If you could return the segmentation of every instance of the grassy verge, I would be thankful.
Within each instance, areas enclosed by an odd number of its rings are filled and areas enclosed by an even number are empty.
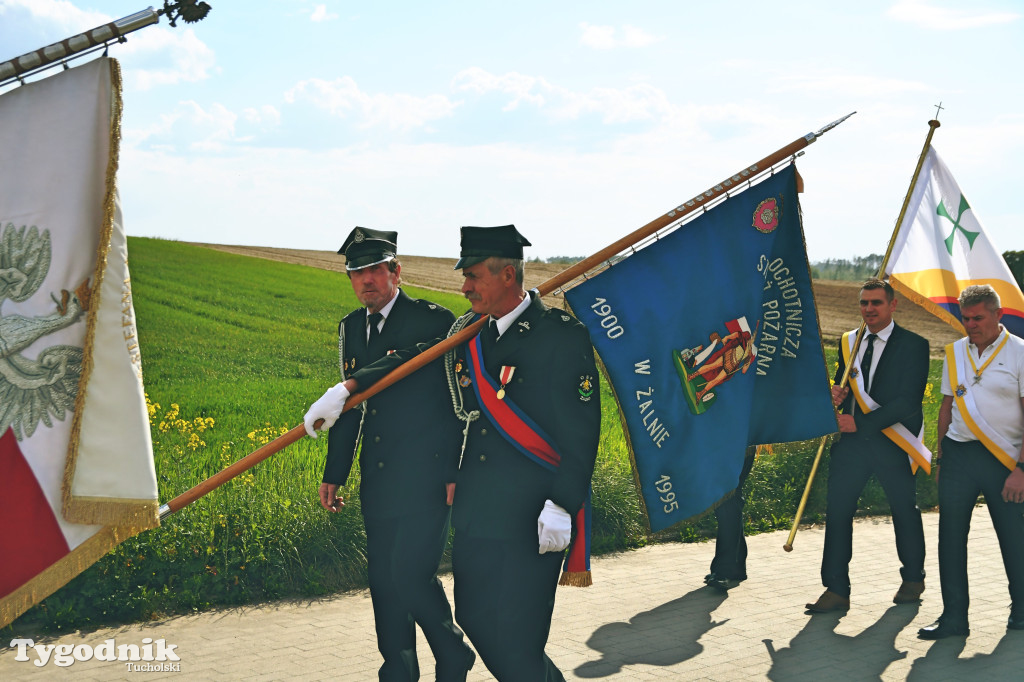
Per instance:
[[[169,500],[299,423],[306,407],[337,379],[336,325],[341,316],[358,305],[343,274],[243,257],[162,240],[131,238],[129,242],[133,287],[162,502]],[[4,631],[60,630],[151,618],[290,596],[308,597],[365,586],[365,536],[359,511],[357,476],[349,478],[344,514],[323,513],[316,499],[327,444],[324,439],[304,439],[166,520],[162,527],[128,540]],[[653,538],[646,534],[617,410],[606,385],[602,382],[604,412],[599,457],[594,477],[594,554],[640,546],[651,541],[702,540],[715,534],[713,515],[663,531]],[[750,533],[788,527],[800,499],[817,443],[800,443],[775,448],[774,454],[758,458],[747,485],[746,529]],[[803,520],[822,520],[828,457],[824,458]],[[926,408],[926,432],[933,446],[940,363],[933,362]],[[880,487],[871,482],[861,500],[864,511],[887,512]],[[467,307],[462,297],[407,289],[411,295],[428,297],[460,313]],[[934,481],[918,476],[921,506],[935,505]]]

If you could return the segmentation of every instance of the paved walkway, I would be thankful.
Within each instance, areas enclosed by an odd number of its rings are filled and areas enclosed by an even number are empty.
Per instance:
[[[932,622],[941,610],[937,563],[937,513],[925,514],[928,584],[922,604],[897,606],[890,601],[900,581],[892,528],[887,519],[858,520],[854,531],[853,606],[848,615],[806,615],[802,605],[820,594],[818,571],[824,533],[820,526],[799,532],[793,553],[784,553],[785,531],[749,537],[749,579],[725,596],[701,584],[713,553],[713,543],[663,545],[595,559],[593,588],[559,588],[548,652],[569,679],[649,680],[670,679],[735,680],[948,680],[1003,680],[1024,678],[1024,631],[1006,631],[1009,599],[999,551],[986,509],[976,509],[969,552],[972,599],[970,613],[972,636],[931,643],[916,639],[916,629]],[[98,646],[109,638],[120,644],[146,645],[145,637],[175,645],[181,670],[166,672],[129,671],[126,663],[91,660],[60,668],[51,661],[43,667],[15,660],[17,651],[0,647],[0,680],[66,679],[70,680],[209,679],[283,680],[288,679],[375,680],[378,663],[368,591],[357,591],[326,599],[218,611],[162,621],[45,638],[45,643]],[[422,680],[434,680],[429,650],[420,637]],[[493,679],[478,660],[468,679],[478,681]],[[451,576],[444,577],[445,588],[452,594]]]

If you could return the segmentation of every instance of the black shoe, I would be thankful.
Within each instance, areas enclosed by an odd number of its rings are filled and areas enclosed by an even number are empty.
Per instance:
[[[1007,624],[1007,628],[1014,630],[1024,630],[1024,613],[1019,613],[1015,614],[1011,611]]]
[[[965,623],[958,623],[946,622],[940,617],[936,622],[919,630],[918,635],[919,639],[928,640],[937,640],[955,636],[970,636],[969,626]]]
[[[746,577],[738,578],[729,578],[712,573],[705,580],[706,584],[720,591],[725,592],[739,585],[739,583],[746,579]]]

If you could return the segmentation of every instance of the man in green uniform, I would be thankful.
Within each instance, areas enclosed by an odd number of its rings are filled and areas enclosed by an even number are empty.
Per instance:
[[[361,434],[360,498],[367,538],[368,575],[379,649],[385,661],[379,671],[379,680],[411,681],[419,678],[415,638],[415,623],[421,627],[436,660],[436,680],[463,680],[476,657],[453,622],[450,605],[436,574],[448,536],[450,494],[446,488],[454,486],[461,433],[459,423],[448,408],[448,391],[441,362],[436,362],[415,375],[373,397],[359,409],[351,410],[330,427],[326,466],[319,492],[322,507],[337,513],[344,504],[336,493],[349,475]],[[400,288],[401,265],[397,257],[397,233],[355,227],[339,252],[346,255],[346,270],[357,298],[364,306],[348,314],[339,324],[339,363],[343,379],[354,370],[386,356],[388,352],[445,334],[455,319],[450,310],[425,300],[409,298]]]
[[[467,426],[453,509],[456,620],[462,626],[491,673],[500,681],[565,680],[560,671],[545,653],[562,556],[570,541],[570,524],[587,499],[600,431],[600,404],[593,350],[586,329],[571,315],[545,307],[536,292],[527,293],[523,286],[523,247],[530,244],[513,226],[461,228],[461,258],[455,268],[464,271],[463,292],[473,309],[456,322],[453,333],[483,314],[491,320],[481,333],[448,354],[445,362],[457,414]],[[355,373],[345,382],[344,391],[366,388],[423,347],[396,353]],[[337,410],[340,391],[314,415],[328,418]]]

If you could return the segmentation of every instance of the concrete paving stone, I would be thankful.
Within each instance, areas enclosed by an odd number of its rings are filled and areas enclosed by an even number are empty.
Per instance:
[[[802,606],[821,594],[819,570],[824,534],[820,525],[799,531],[792,554],[781,551],[787,531],[749,537],[748,580],[724,595],[702,584],[715,547],[713,543],[655,545],[593,559],[595,586],[586,589],[559,588],[548,650],[568,680],[606,679],[618,681],[673,679],[726,680],[904,680],[1023,679],[1024,633],[1005,629],[1009,600],[999,549],[987,513],[975,513],[969,545],[972,637],[931,643],[916,639],[917,629],[932,622],[942,611],[937,560],[937,513],[925,513],[927,590],[920,605],[893,605],[891,599],[900,582],[892,525],[888,519],[859,519],[854,523],[853,606],[848,614],[807,615]],[[373,679],[380,664],[368,591],[362,590],[313,600],[296,600],[216,611],[139,624],[35,638],[37,642],[99,645],[106,639],[139,645],[145,636],[178,645],[182,672],[128,672],[122,662],[87,661],[65,668],[14,661],[15,650],[0,645],[0,679],[7,680],[215,680],[286,680],[318,677],[344,681]],[[433,681],[433,659],[422,635],[417,641],[422,681]],[[479,660],[467,679],[476,682],[494,680]],[[451,574],[441,578],[449,599],[454,591]]]

